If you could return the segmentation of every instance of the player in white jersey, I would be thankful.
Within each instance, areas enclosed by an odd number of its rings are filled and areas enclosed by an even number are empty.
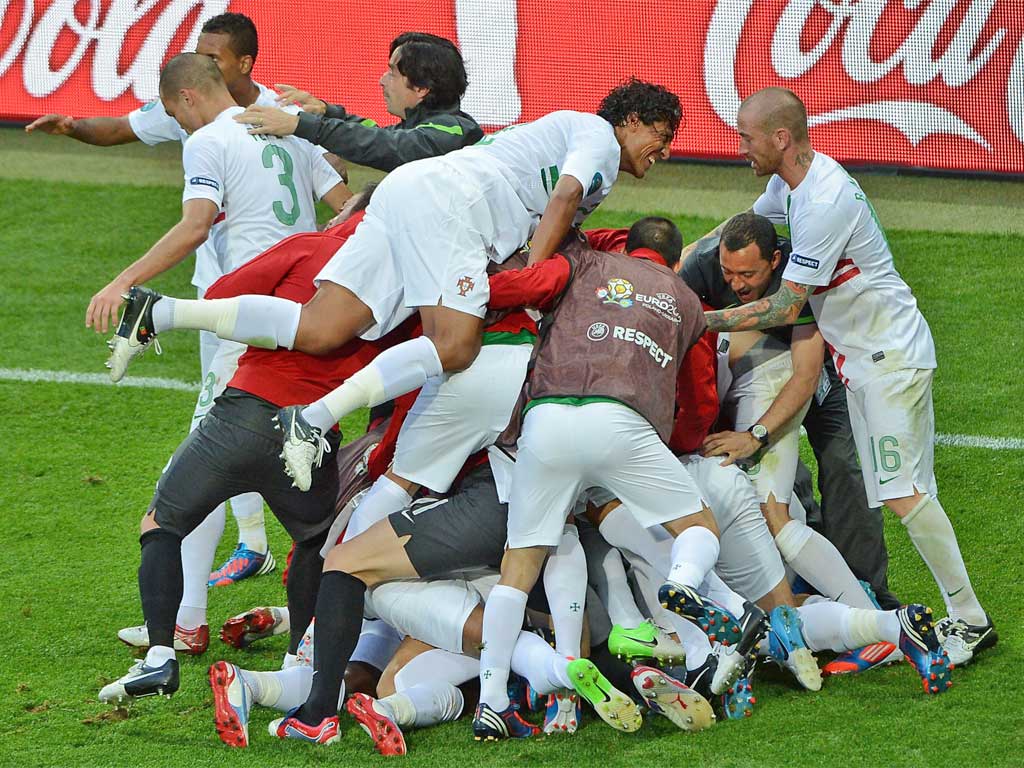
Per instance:
[[[254,23],[244,14],[226,13],[212,17],[203,23],[196,45],[196,52],[209,57],[216,63],[235,102],[241,106],[276,104],[277,93],[252,79],[252,72],[258,53],[258,37]],[[113,118],[90,118],[78,119],[56,114],[44,115],[26,126],[26,131],[65,135],[87,144],[108,146],[140,141],[151,146],[170,141],[184,143],[188,136],[157,98],[124,116]],[[238,545],[226,562],[210,575],[210,583],[229,584],[248,576],[270,572],[276,566],[267,546],[262,499],[258,494],[250,493],[231,498],[231,509],[239,528]],[[212,333],[200,332],[200,386],[190,428],[196,428],[233,375],[245,345],[221,341]],[[224,273],[217,254],[223,228],[222,222],[215,222],[206,241],[196,248],[196,262],[192,282],[200,299],[208,287]],[[226,509],[222,505],[212,513],[210,522],[194,536],[187,537],[184,550],[185,561],[204,562],[219,540]],[[206,605],[206,587],[187,589],[183,605],[198,610]],[[142,627],[122,630],[118,635],[129,644],[145,644],[145,633]],[[191,629],[191,619],[182,615],[183,630]],[[186,641],[195,648],[203,644],[194,638]]]
[[[936,362],[932,336],[910,290],[895,268],[889,245],[874,210],[858,183],[834,160],[812,149],[808,136],[806,110],[799,98],[784,88],[766,88],[745,99],[737,117],[741,153],[759,176],[772,175],[765,192],[754,204],[753,211],[790,227],[793,249],[778,292],[740,307],[706,314],[711,330],[750,330],[792,323],[805,303],[810,303],[821,333],[832,350],[836,368],[846,385],[852,425],[870,503],[883,502],[898,516],[941,589],[949,616],[937,627],[953,663],[969,662],[974,653],[997,642],[992,622],[975,596],[952,526],[938,499],[933,469],[934,433],[931,381]]]
[[[208,57],[189,52],[173,58],[161,73],[161,97],[165,110],[190,133],[184,152],[185,183],[181,220],[142,256],[94,298],[87,313],[87,324],[103,328],[120,301],[120,291],[126,283],[135,294],[145,290],[137,285],[180,263],[195,246],[207,237],[215,218],[224,217],[224,267],[229,271],[291,234],[315,230],[314,197],[320,197],[336,211],[350,195],[344,183],[315,147],[299,139],[269,140],[250,136],[232,117],[243,109],[234,103],[214,62]],[[191,586],[204,589],[219,531],[204,563],[186,568]],[[152,653],[171,645],[155,637],[151,626],[144,637]],[[144,518],[143,533],[159,528],[150,514]],[[112,360],[116,365],[119,344],[126,343],[122,337],[114,337]],[[205,625],[205,603],[197,620]],[[138,325],[134,318],[126,317],[125,323]],[[112,369],[112,378],[119,378],[117,369]]]
[[[634,79],[614,89],[603,101],[597,115],[562,111],[483,140],[479,145],[400,167],[381,183],[359,229],[320,274],[318,294],[306,305],[252,296],[218,302],[173,301],[173,307],[155,306],[153,319],[157,333],[173,327],[217,330],[219,336],[256,345],[323,353],[357,336],[377,338],[416,310],[422,316],[424,336],[393,347],[335,391],[311,406],[281,411],[288,469],[301,482],[320,453],[321,433],[354,409],[383,402],[421,386],[430,377],[467,368],[478,352],[488,295],[487,260],[501,262],[532,236],[532,261],[540,261],[552,255],[572,224],[577,224],[605,198],[620,169],[641,178],[659,158],[664,158],[682,115],[677,97],[664,88]],[[138,350],[150,339],[132,339]]]

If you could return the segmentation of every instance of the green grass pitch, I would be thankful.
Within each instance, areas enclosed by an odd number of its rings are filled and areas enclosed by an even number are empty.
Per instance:
[[[138,521],[163,465],[185,433],[195,398],[190,392],[66,383],[29,383],[10,380],[10,369],[103,373],[104,341],[82,326],[88,298],[173,224],[179,213],[180,165],[174,148],[95,150],[63,140],[0,134],[0,400],[3,416],[0,447],[0,593],[4,610],[0,656],[0,766],[172,766],[176,768],[249,764],[280,766],[373,764],[382,760],[349,719],[340,745],[328,750],[270,740],[264,726],[277,713],[255,709],[248,751],[231,751],[216,738],[205,668],[219,657],[258,670],[276,668],[286,645],[283,636],[239,652],[215,640],[202,658],[182,657],[182,688],[172,700],[142,700],[126,712],[98,703],[97,689],[126,670],[134,655],[114,639],[117,628],[140,621],[136,582]],[[1024,617],[1024,451],[937,447],[936,468],[942,500],[954,522],[977,592],[999,626],[1000,644],[975,664],[954,673],[955,685],[946,696],[926,698],[911,667],[902,664],[856,678],[827,680],[820,694],[797,691],[786,677],[763,665],[754,680],[759,705],[749,721],[720,723],[708,732],[685,736],[652,715],[638,734],[618,735],[591,715],[578,735],[488,746],[472,742],[467,721],[409,734],[407,764],[434,768],[518,765],[798,766],[1021,765],[1024,740],[1020,672]],[[940,364],[934,390],[939,433],[1024,438],[1020,293],[1024,231],[1018,211],[1024,196],[1022,184],[865,176],[862,180],[888,229],[899,269],[914,289],[936,339]],[[659,164],[647,182],[623,184],[592,219],[593,226],[624,225],[642,213],[659,211],[676,219],[689,241],[753,200],[761,184],[745,170]],[[938,591],[897,520],[887,521],[891,583],[901,598],[942,606]],[[214,631],[225,618],[253,605],[283,603],[279,572],[210,593],[209,618]],[[187,382],[198,380],[197,339],[184,332],[163,337],[164,357],[145,356],[129,377],[156,376]],[[190,295],[188,264],[154,282],[171,294]],[[282,528],[268,517],[272,548],[282,559],[288,548]],[[232,549],[234,530],[230,521],[218,558]],[[356,169],[357,183],[373,175]]]

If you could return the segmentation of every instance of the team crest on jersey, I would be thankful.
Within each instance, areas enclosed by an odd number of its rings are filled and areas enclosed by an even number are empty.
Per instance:
[[[608,282],[606,287],[597,289],[596,294],[603,304],[614,304],[624,308],[632,307],[634,301],[631,297],[634,291],[634,287],[629,281],[619,278],[612,278]]]
[[[467,275],[460,278],[457,282],[457,286],[460,296],[465,297],[475,286],[473,279]]]

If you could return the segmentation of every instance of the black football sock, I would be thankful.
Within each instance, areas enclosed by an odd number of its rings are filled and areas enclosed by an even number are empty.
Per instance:
[[[324,718],[337,714],[340,690],[347,664],[359,638],[363,616],[365,586],[362,581],[344,572],[328,570],[322,577],[315,610],[314,673],[310,694],[296,715],[303,722],[310,725],[319,725]]]
[[[181,539],[165,530],[157,528],[146,532],[140,536],[141,554],[138,578],[143,613],[148,630],[150,645],[172,647],[176,618],[183,592],[183,582],[181,558]]]
[[[319,553],[326,538],[327,530],[310,541],[295,544],[290,560],[286,589],[290,620],[290,632],[289,653],[294,655],[313,616],[322,575],[323,561]]]

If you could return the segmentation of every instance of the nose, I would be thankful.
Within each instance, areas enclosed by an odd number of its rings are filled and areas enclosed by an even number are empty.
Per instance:
[[[378,81],[380,86],[383,87],[385,86],[385,83],[389,73],[386,69],[382,74]]]
[[[668,160],[670,157],[670,147],[667,143],[662,149],[660,155],[660,159],[664,160]]]

